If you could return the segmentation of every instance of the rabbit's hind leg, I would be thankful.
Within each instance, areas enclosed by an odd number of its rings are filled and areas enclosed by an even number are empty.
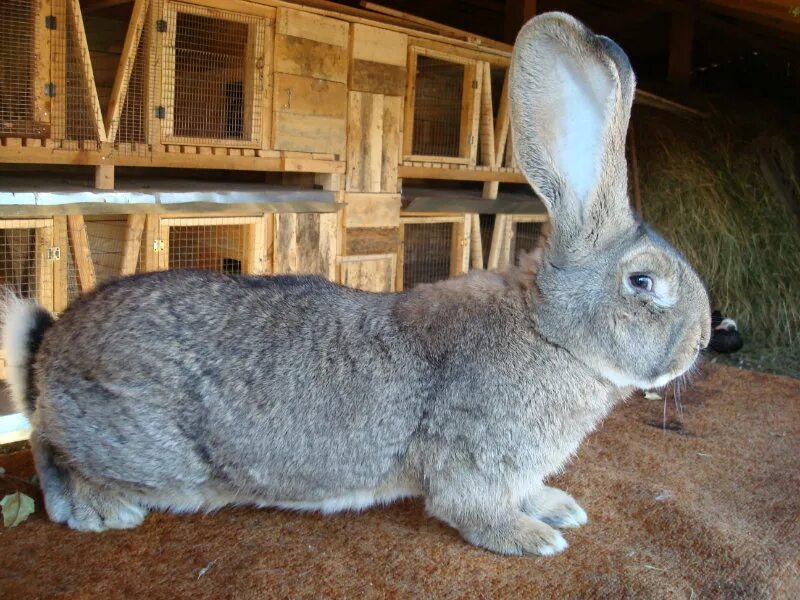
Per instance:
[[[55,462],[51,446],[34,434],[31,441],[36,465],[48,515],[53,522],[66,523],[72,529],[98,532],[110,529],[132,528],[138,526],[147,514],[147,510],[131,498],[127,498],[124,492],[115,490],[109,485],[98,485],[87,480],[78,474]]]
[[[524,499],[522,509],[526,514],[539,519],[553,527],[562,528],[569,528],[580,527],[588,522],[588,516],[572,496],[557,488],[543,486]]]

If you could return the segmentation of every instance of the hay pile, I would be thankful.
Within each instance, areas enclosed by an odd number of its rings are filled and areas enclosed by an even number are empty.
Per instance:
[[[695,265],[709,288],[713,307],[736,319],[745,341],[745,349],[733,356],[716,358],[741,366],[800,377],[800,216],[795,212],[800,205],[800,171],[795,148],[800,140],[791,138],[800,132],[796,116],[767,111],[761,106],[711,106],[708,120],[691,120],[639,107],[634,115],[641,173],[643,216]]]

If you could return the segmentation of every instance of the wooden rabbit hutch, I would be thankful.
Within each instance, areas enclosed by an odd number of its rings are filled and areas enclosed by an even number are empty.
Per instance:
[[[112,277],[159,269],[200,268],[244,274],[315,273],[347,285],[375,291],[399,290],[477,268],[499,268],[513,259],[511,218],[499,214],[489,233],[477,213],[497,212],[498,184],[525,182],[511,157],[507,92],[510,46],[457,31],[321,1],[294,3],[271,0],[4,0],[0,5],[0,129],[0,281],[58,313],[79,294]],[[420,190],[407,184],[425,180],[450,181],[450,198],[458,198],[460,182],[483,182],[468,203],[413,205]],[[277,186],[230,178],[215,188],[190,176],[201,171],[265,172]],[[94,170],[93,184],[68,182],[58,175],[64,167]],[[542,207],[531,197],[511,212],[543,219]],[[31,165],[54,177],[26,177]],[[176,181],[146,178],[176,172]]]

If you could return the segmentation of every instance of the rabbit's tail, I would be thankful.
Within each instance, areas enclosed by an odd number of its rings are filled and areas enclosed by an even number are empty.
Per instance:
[[[0,326],[2,326],[2,343],[5,355],[6,369],[6,377],[13,401],[29,416],[33,413],[36,407],[36,396],[32,381],[34,357],[40,346],[44,334],[55,321],[52,314],[32,301],[22,299],[6,288],[0,290]]]

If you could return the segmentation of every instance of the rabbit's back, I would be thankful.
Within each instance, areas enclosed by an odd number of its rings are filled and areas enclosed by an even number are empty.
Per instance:
[[[393,296],[356,292],[313,277],[240,278],[196,272],[167,272],[120,280],[73,304],[45,336],[36,365],[39,392],[35,426],[85,475],[154,489],[208,485],[230,487],[265,500],[325,499],[338,489],[373,489],[397,472],[428,395],[426,366],[392,317]]]

